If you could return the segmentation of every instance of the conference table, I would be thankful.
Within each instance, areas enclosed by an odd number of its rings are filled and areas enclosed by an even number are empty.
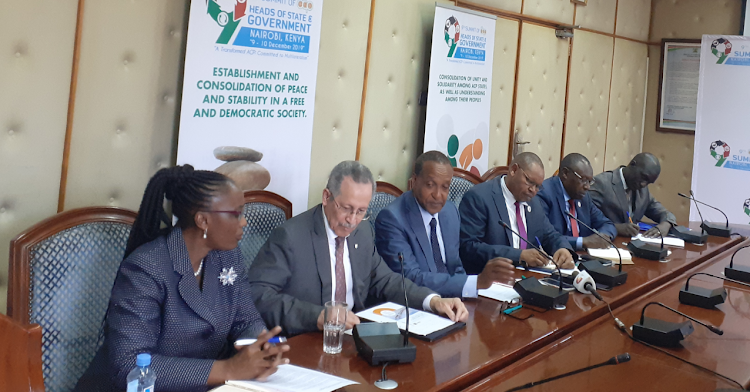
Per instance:
[[[530,391],[711,391],[722,388],[737,390],[739,386],[630,339],[617,329],[611,316],[606,314],[529,356],[476,383],[467,391],[502,391],[600,363],[622,353],[629,353],[632,360],[621,364],[603,367],[533,387]],[[691,270],[655,291],[612,312],[629,328],[639,321],[643,307],[650,302],[659,302],[708,324],[719,327],[724,333],[721,337],[693,321],[694,332],[681,342],[681,347],[663,349],[679,357],[720,373],[740,383],[745,388],[750,387],[750,288],[703,275],[697,275],[690,280],[690,285],[710,289],[724,287],[728,294],[724,303],[711,310],[679,303],[678,296],[688,277],[697,272],[704,272],[723,277],[723,270],[729,263],[732,252],[727,252]],[[658,306],[648,306],[645,316],[672,322],[681,322],[686,319]],[[738,253],[734,263],[748,265],[750,249],[747,254]],[[750,240],[741,245],[750,245]]]
[[[411,342],[417,346],[417,357],[413,363],[388,365],[387,377],[398,382],[400,390],[419,391],[450,391],[482,387],[473,385],[525,359],[536,358],[535,353],[551,345],[559,344],[578,330],[587,330],[592,322],[600,322],[608,313],[606,305],[589,295],[571,293],[566,309],[534,312],[531,318],[522,321],[500,313],[501,303],[488,298],[466,299],[465,303],[470,315],[465,328],[434,342],[427,342],[412,338]],[[617,310],[681,276],[687,271],[724,255],[743,241],[738,235],[730,238],[710,237],[704,245],[686,244],[684,248],[671,248],[672,252],[665,262],[633,258],[634,265],[623,265],[623,270],[629,273],[626,284],[601,293],[613,310]],[[359,383],[342,389],[346,391],[379,390],[372,384],[381,378],[382,366],[371,366],[358,355],[351,336],[345,336],[341,353],[336,355],[325,354],[322,349],[322,332],[301,334],[289,339],[291,350],[288,356],[292,364],[350,379]],[[513,285],[515,279],[523,276],[542,276],[526,271],[518,271],[504,283]],[[614,241],[618,247],[625,248],[626,238],[619,237]],[[505,385],[504,380],[488,378],[485,382]],[[519,383],[526,376],[519,373]],[[699,225],[691,223],[691,228],[697,229]],[[631,324],[632,319],[625,317]]]

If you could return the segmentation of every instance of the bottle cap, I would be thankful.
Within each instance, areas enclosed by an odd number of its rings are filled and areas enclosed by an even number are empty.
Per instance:
[[[147,353],[137,354],[136,364],[137,366],[142,367],[149,366],[151,362],[151,355]]]

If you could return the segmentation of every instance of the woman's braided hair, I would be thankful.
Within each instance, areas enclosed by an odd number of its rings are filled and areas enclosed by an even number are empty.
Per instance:
[[[164,209],[164,198],[171,201],[172,212],[177,218],[179,226],[184,229],[195,225],[194,216],[199,210],[208,208],[211,197],[215,194],[216,190],[232,182],[228,177],[213,171],[195,170],[191,165],[178,166],[159,170],[149,181],[142,200],[137,217],[132,228],[128,241],[124,258],[140,246],[168,233],[172,228],[172,221]]]

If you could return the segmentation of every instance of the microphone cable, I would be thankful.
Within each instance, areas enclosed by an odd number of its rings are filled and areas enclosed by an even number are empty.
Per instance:
[[[740,390],[744,391],[746,390],[742,384],[729,377],[680,357],[651,344],[640,340],[633,337],[625,324],[616,317],[614,315],[609,303],[605,300],[603,300],[607,306],[610,314],[616,324],[618,329],[624,333],[628,337],[632,340],[658,351],[669,356],[687,364],[714,375],[721,379],[735,384],[740,387]]]

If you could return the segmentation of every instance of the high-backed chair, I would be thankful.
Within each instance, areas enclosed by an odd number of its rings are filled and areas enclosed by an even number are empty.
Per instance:
[[[403,192],[396,186],[386,182],[376,181],[376,191],[372,198],[367,211],[366,218],[373,225],[380,211],[398,197],[402,195]]]
[[[485,182],[495,178],[503,175],[507,175],[509,172],[509,167],[507,166],[497,166],[490,169],[486,172],[483,174],[481,178],[483,182]]]
[[[247,221],[247,225],[243,230],[243,237],[239,244],[247,268],[249,268],[260,249],[270,236],[271,231],[292,217],[292,203],[285,198],[275,193],[261,190],[255,191],[245,191],[244,196],[245,201],[244,214]]]
[[[5,391],[44,392],[44,382],[42,370],[42,329],[38,324],[28,325],[23,325],[0,313],[0,390]]]
[[[46,392],[63,392],[70,391],[87,368],[102,342],[103,334],[103,322],[117,271],[122,260],[131,228],[136,216],[134,211],[111,207],[93,207],[71,210],[58,214],[35,225],[18,235],[10,244],[8,303],[8,315],[22,325],[33,323],[42,326],[42,366]]]
[[[470,190],[473,186],[482,182],[482,179],[476,175],[468,171],[453,167],[453,177],[451,181],[448,198],[451,201],[458,207],[459,206],[464,194]]]

